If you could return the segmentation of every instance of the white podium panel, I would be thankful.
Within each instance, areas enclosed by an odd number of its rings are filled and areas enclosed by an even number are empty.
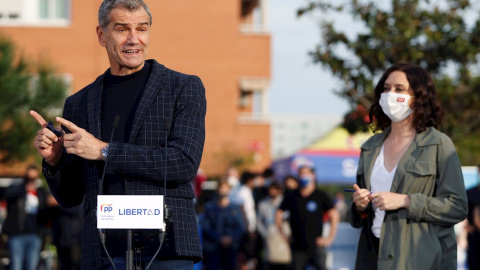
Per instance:
[[[164,199],[162,195],[99,195],[97,198],[97,228],[102,229],[163,229]]]

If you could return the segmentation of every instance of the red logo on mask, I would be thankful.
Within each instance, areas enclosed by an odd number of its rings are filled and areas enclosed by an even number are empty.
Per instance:
[[[404,102],[405,100],[405,98],[399,97],[397,97],[397,102]]]

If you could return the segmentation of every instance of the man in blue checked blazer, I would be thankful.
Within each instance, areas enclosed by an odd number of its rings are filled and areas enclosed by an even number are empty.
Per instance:
[[[147,5],[141,0],[104,0],[99,9],[97,34],[100,45],[106,48],[111,67],[91,84],[68,98],[65,103],[63,117],[55,118],[63,127],[64,133],[57,137],[38,113],[31,111],[32,115],[42,127],[35,138],[35,147],[43,159],[43,171],[53,195],[63,207],[72,207],[83,203],[84,225],[82,243],[82,269],[113,269],[99,241],[96,216],[97,197],[104,164],[108,160],[103,193],[113,195],[166,195],[165,202],[172,211],[171,221],[167,224],[166,237],[162,248],[150,269],[192,269],[194,262],[201,260],[202,256],[193,201],[194,193],[190,183],[198,170],[203,150],[205,135],[204,121],[206,110],[205,90],[201,80],[197,76],[186,75],[169,69],[154,60],[145,60],[152,18]],[[144,266],[158,248],[158,230],[152,231],[134,231],[134,246],[142,253],[138,263]],[[118,269],[125,263],[126,234],[124,230],[106,230],[106,247]],[[166,169],[167,179],[166,191],[163,187],[163,176]],[[119,123],[113,132],[113,122]],[[163,165],[167,157],[167,168]]]

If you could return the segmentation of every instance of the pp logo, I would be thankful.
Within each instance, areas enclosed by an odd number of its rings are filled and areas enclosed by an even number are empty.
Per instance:
[[[100,208],[100,211],[104,213],[108,213],[113,211],[113,209],[112,204],[102,204]]]

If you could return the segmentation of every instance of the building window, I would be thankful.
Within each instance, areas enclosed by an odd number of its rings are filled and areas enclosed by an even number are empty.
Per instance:
[[[39,15],[40,19],[45,20],[54,19],[68,19],[69,17],[69,1],[67,0],[38,0],[40,1],[39,10]]]
[[[49,9],[48,4],[49,4],[49,0],[40,0],[40,6],[39,8],[40,14],[39,14],[41,19],[47,19],[48,17],[48,13]]]
[[[241,9],[240,32],[246,34],[259,34],[261,35],[269,33],[268,20],[268,0],[241,0]]]
[[[250,106],[251,102],[250,103],[251,96],[251,92],[246,91],[242,90],[240,90],[240,94],[239,103],[240,108],[248,108]]]
[[[0,25],[4,26],[51,27],[67,27],[70,23],[70,18],[71,0],[14,0],[16,1],[8,0],[0,0]]]

